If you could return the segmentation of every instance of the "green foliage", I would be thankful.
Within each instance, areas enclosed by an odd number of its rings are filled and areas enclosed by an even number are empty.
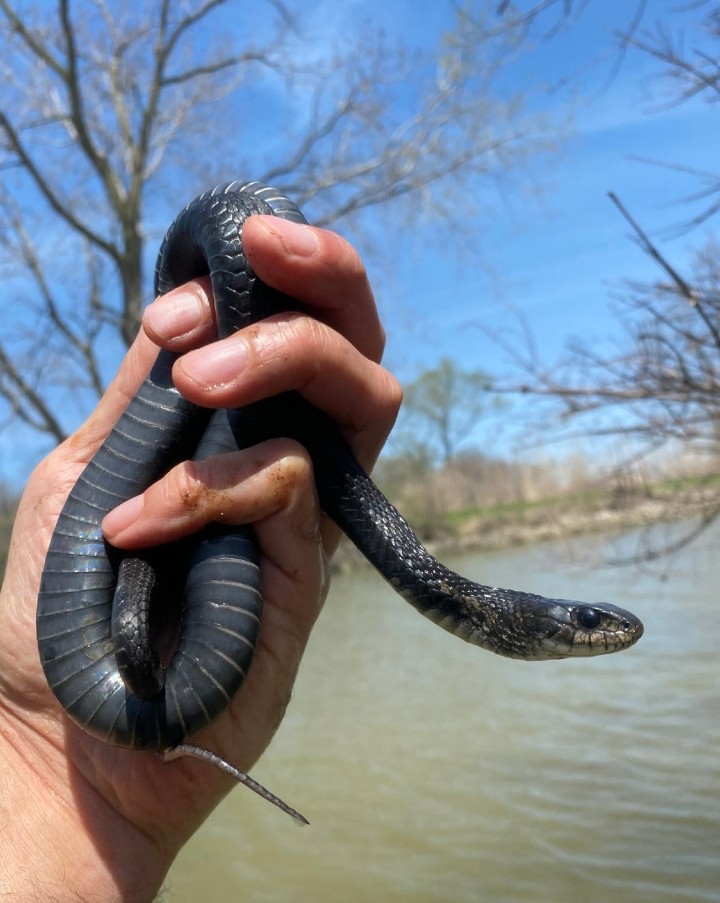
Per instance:
[[[446,463],[454,457],[461,443],[470,435],[481,417],[491,405],[496,407],[498,402],[489,396],[493,385],[492,378],[480,370],[466,371],[459,367],[450,358],[443,358],[436,367],[426,371],[405,389],[405,420],[410,422],[416,429],[416,442],[424,445],[441,463]]]

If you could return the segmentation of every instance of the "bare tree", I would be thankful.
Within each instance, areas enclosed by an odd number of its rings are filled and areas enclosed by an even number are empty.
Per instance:
[[[720,456],[720,247],[711,241],[697,255],[693,273],[684,277],[657,248],[618,200],[614,199],[632,226],[638,243],[660,268],[662,276],[652,283],[629,283],[627,293],[620,299],[617,315],[624,334],[614,353],[596,352],[587,343],[578,341],[569,346],[566,360],[549,364],[542,362],[529,341],[523,345],[498,338],[529,378],[514,384],[497,386],[500,391],[514,391],[550,398],[560,403],[559,423],[576,423],[576,435],[597,437],[620,436],[636,440],[631,447],[636,454],[646,454],[670,443],[692,444],[718,461]]]
[[[708,10],[698,34],[688,35],[686,30],[674,29],[667,22],[659,22],[652,29],[638,30],[621,36],[621,40],[630,48],[649,57],[657,63],[666,87],[666,103],[671,106],[681,104],[698,97],[716,109],[720,98],[720,8],[715,0],[698,0],[688,7]],[[684,199],[696,209],[683,225],[686,231],[702,224],[720,212],[720,170],[702,171],[682,165],[682,161],[653,161],[648,162],[686,173],[698,187]]]
[[[649,560],[687,543],[720,516],[720,500],[713,474],[720,464],[720,244],[709,238],[696,252],[693,266],[686,274],[667,257],[614,193],[609,196],[631,228],[633,238],[658,269],[658,279],[648,283],[630,282],[617,310],[622,333],[613,352],[596,352],[590,344],[577,342],[569,347],[565,360],[549,364],[540,359],[531,336],[522,324],[524,342],[495,336],[526,375],[517,382],[498,384],[498,391],[519,392],[551,400],[558,416],[555,437],[583,436],[604,439],[615,436],[623,440],[627,450],[624,465],[662,449],[690,449],[704,456],[709,477],[705,486],[691,485],[685,510],[699,515],[699,520],[677,540],[645,544],[640,556]],[[700,2],[697,7],[709,6],[702,39],[680,41],[665,24],[655,30],[626,36],[627,45],[661,62],[671,89],[670,103],[680,103],[699,94],[715,105],[720,93],[720,69],[717,52],[720,48],[720,11],[716,3]],[[690,199],[702,207],[685,225],[697,226],[720,212],[720,173],[701,173],[686,170],[700,179],[700,188]],[[547,409],[541,413],[546,436],[549,422]]]
[[[611,462],[608,468],[619,501],[629,502],[633,496],[652,500],[656,521],[695,518],[687,527],[669,536],[648,528],[642,535],[637,551],[621,563],[656,560],[687,545],[720,517],[720,495],[717,474],[720,467],[720,246],[710,241],[696,256],[693,272],[683,277],[658,250],[636,223],[638,240],[664,274],[653,283],[631,283],[619,303],[617,314],[622,331],[614,352],[596,352],[589,343],[577,342],[568,346],[566,359],[549,364],[539,359],[530,336],[526,344],[495,336],[526,375],[521,380],[497,383],[496,391],[530,395],[549,404],[534,404],[530,433],[543,442],[580,439],[594,443],[599,460],[605,447]],[[671,464],[676,475],[692,477],[668,486],[648,480],[639,465],[658,460]]]
[[[458,6],[454,26],[441,36],[431,57],[386,44],[377,34],[363,33],[332,49],[313,46],[297,25],[302,6],[292,0],[255,0],[253,14],[263,22],[252,34],[229,25],[233,6],[226,0],[155,0],[140,5],[101,0],[64,0],[34,8],[8,0],[0,0],[3,94],[0,103],[0,238],[5,284],[15,297],[0,340],[0,394],[7,415],[57,443],[100,393],[122,350],[134,338],[150,288],[146,279],[148,249],[181,203],[212,181],[245,176],[275,184],[295,199],[316,224],[359,224],[365,212],[384,204],[392,217],[423,208],[445,217],[451,229],[459,190],[466,199],[478,183],[501,173],[542,142],[543,134],[539,119],[522,114],[522,98],[498,94],[493,86],[505,60],[511,59],[535,18],[558,1],[538,4],[522,14],[500,7],[489,23]]]
[[[451,359],[442,358],[436,367],[426,370],[404,390],[403,418],[406,429],[412,429],[414,437],[412,446],[426,449],[426,456],[446,465],[455,455],[459,447],[477,425],[482,414],[486,413],[491,404],[489,393],[492,387],[492,379],[481,371],[466,371],[456,365]]]

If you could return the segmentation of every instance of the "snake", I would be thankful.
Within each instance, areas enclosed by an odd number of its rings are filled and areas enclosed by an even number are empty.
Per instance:
[[[172,752],[220,715],[234,697],[251,665],[262,613],[260,556],[253,528],[212,524],[189,539],[137,553],[114,549],[104,539],[100,523],[111,509],[143,491],[181,461],[250,447],[269,438],[286,437],[297,441],[309,452],[321,507],[400,596],[437,625],[465,641],[505,657],[535,661],[604,654],[628,648],[642,636],[643,625],[635,615],[613,604],[577,602],[478,584],[448,569],[427,551],[404,518],[367,475],[330,418],[293,391],[237,409],[211,411],[188,402],[172,382],[173,353],[161,349],[148,376],[69,492],[50,540],[39,590],[36,621],[39,655],[49,687],[69,717],[86,732],[107,743],[133,749]],[[249,215],[268,214],[299,223],[307,222],[296,205],[276,189],[257,182],[232,182],[204,192],[180,212],[162,242],[155,270],[154,292],[157,297],[197,277],[210,276],[220,339],[273,314],[302,308],[294,299],[269,287],[256,276],[243,254],[242,227]],[[164,659],[155,649],[158,633],[167,619],[174,625],[174,647]]]

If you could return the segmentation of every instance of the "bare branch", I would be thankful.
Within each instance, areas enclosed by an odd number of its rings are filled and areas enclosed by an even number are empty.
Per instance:
[[[80,80],[74,32],[69,14],[69,0],[60,0],[60,17],[66,52],[67,62],[63,72],[63,79],[70,103],[70,117],[79,143],[86,158],[92,165],[100,176],[105,187],[114,205],[119,206],[120,197],[117,184],[108,161],[96,147],[88,130],[80,87]]]
[[[93,343],[98,331],[85,318],[84,322],[85,336],[73,327],[72,321],[62,311],[60,301],[54,294],[50,282],[32,241],[26,232],[23,224],[15,219],[15,233],[17,238],[20,258],[27,272],[31,274],[37,288],[37,297],[42,306],[40,312],[54,328],[56,336],[61,336],[65,341],[70,352],[75,352],[79,356],[82,368],[89,378],[92,387],[98,394],[102,393],[103,385],[93,347]]]
[[[613,192],[609,192],[608,196],[635,231],[637,238],[644,249],[665,271],[673,281],[682,295],[693,304],[697,302],[690,287],[680,276],[677,272],[659,252],[647,235],[632,217],[624,206]]]
[[[261,63],[265,65],[270,65],[266,51],[252,51],[231,56],[214,62],[188,69],[180,73],[164,76],[161,82],[161,87],[165,88],[180,85],[207,75],[215,75],[221,72],[252,63]]]
[[[626,338],[617,354],[598,353],[580,341],[569,347],[569,357],[553,365],[542,365],[532,352],[521,353],[517,341],[503,345],[512,351],[514,363],[524,371],[525,379],[495,382],[497,393],[522,393],[554,404],[555,429],[547,408],[535,408],[541,441],[564,441],[581,438],[599,440],[621,437],[630,458],[675,443],[709,452],[713,461],[720,461],[720,344],[717,339],[720,316],[720,250],[712,244],[700,255],[694,282],[679,274],[620,203],[616,202],[645,252],[671,279],[671,283],[632,284],[630,294],[624,297],[620,320]]]
[[[30,426],[39,431],[48,434],[58,443],[66,439],[66,434],[58,420],[53,413],[49,404],[24,376],[2,344],[0,344],[0,394],[9,402],[13,413]]]
[[[7,18],[13,33],[17,34],[27,46],[33,55],[46,65],[60,77],[65,77],[65,70],[61,63],[51,54],[49,50],[38,38],[37,33],[31,29],[27,28],[15,11],[6,0],[0,0],[0,8]]]
[[[617,566],[637,565],[639,563],[646,563],[657,562],[675,555],[694,542],[702,535],[720,518],[720,509],[713,494],[712,500],[706,506],[701,507],[697,522],[689,527],[682,530],[679,536],[668,541],[657,542],[657,530],[647,529],[639,549],[630,556],[614,556],[608,559],[608,563]]]
[[[73,229],[81,234],[89,241],[117,260],[120,255],[116,247],[90,228],[76,216],[55,190],[40,168],[40,164],[33,159],[6,115],[0,109],[0,128],[4,133],[11,149],[17,156],[21,165],[29,175],[54,212]]]

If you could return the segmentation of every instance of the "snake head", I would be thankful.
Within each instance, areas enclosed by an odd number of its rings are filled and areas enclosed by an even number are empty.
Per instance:
[[[619,651],[630,647],[640,639],[644,630],[642,622],[633,614],[619,607],[609,604],[590,604],[558,599],[545,599],[543,606],[538,606],[533,613],[534,625],[538,639],[535,656],[536,660],[600,655]]]

